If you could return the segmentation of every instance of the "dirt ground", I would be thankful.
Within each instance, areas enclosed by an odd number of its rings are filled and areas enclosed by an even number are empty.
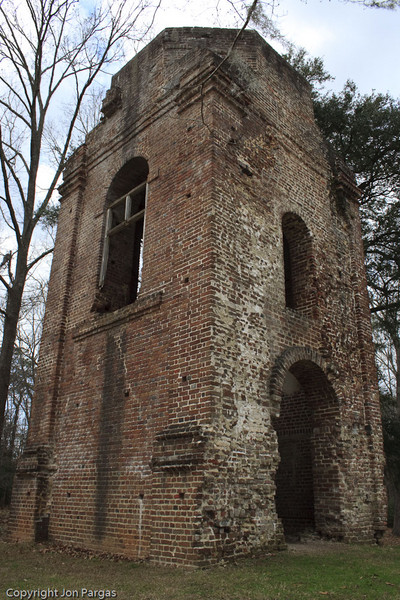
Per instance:
[[[392,530],[388,529],[383,539],[383,545],[386,546],[400,546],[400,537],[399,537],[392,535]]]
[[[307,555],[320,555],[343,551],[345,544],[331,540],[324,540],[317,538],[311,538],[311,537],[301,541],[288,543],[288,551],[292,553]],[[382,544],[384,546],[400,546],[400,538],[392,535],[391,530],[388,529],[384,537]]]

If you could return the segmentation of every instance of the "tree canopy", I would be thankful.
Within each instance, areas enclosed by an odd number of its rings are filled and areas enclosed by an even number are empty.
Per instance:
[[[321,92],[321,87],[328,79],[321,62],[317,59],[312,59],[303,51],[287,57],[293,65],[305,76],[313,87],[315,117],[325,137],[353,171],[362,194],[360,201],[360,211],[366,262],[367,277],[376,349],[376,356],[381,392],[385,451],[387,460],[387,483],[394,506],[394,533],[400,536],[400,306],[400,101],[387,94],[376,93],[361,94],[353,82],[348,81],[339,93]]]

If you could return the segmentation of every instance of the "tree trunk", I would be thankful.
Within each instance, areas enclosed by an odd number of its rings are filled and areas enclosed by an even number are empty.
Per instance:
[[[392,336],[394,344],[395,351],[396,357],[396,401],[397,415],[400,416],[400,341],[397,335],[396,336]]]
[[[21,401],[16,406],[14,402],[14,414],[12,427],[10,436],[9,447],[9,453],[12,460],[15,455],[15,442],[17,433],[19,417],[20,407]]]
[[[4,424],[5,411],[11,374],[12,360],[17,333],[19,316],[27,272],[27,250],[20,249],[18,255],[16,273],[14,281],[8,291],[6,308],[4,320],[3,338],[0,355],[0,439],[1,441]]]

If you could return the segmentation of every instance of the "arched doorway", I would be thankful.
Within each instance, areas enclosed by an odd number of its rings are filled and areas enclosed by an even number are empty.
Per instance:
[[[277,433],[280,462],[276,475],[276,508],[283,525],[286,537],[297,536],[306,532],[313,531],[332,537],[340,537],[341,526],[340,493],[340,437],[339,404],[335,393],[321,366],[310,360],[302,358],[286,368],[281,378],[281,396],[279,416],[273,419],[273,424]]]

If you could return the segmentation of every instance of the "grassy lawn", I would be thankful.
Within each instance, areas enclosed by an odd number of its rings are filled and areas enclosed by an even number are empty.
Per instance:
[[[327,543],[310,548],[305,546],[255,560],[241,561],[237,564],[205,570],[191,571],[174,568],[165,568],[125,561],[115,562],[106,559],[77,557],[46,550],[37,546],[8,544],[0,541],[0,599],[26,597],[18,590],[57,590],[60,598],[63,589],[70,590],[65,597],[86,598],[97,598],[110,597],[113,589],[118,600],[313,600],[321,598],[349,600],[368,599],[373,600],[400,599],[400,546],[371,547],[367,546],[344,546],[339,544]],[[108,596],[100,592],[95,595],[93,590],[109,590]],[[57,597],[53,595],[36,595],[31,598]],[[82,588],[89,591],[82,595]]]

